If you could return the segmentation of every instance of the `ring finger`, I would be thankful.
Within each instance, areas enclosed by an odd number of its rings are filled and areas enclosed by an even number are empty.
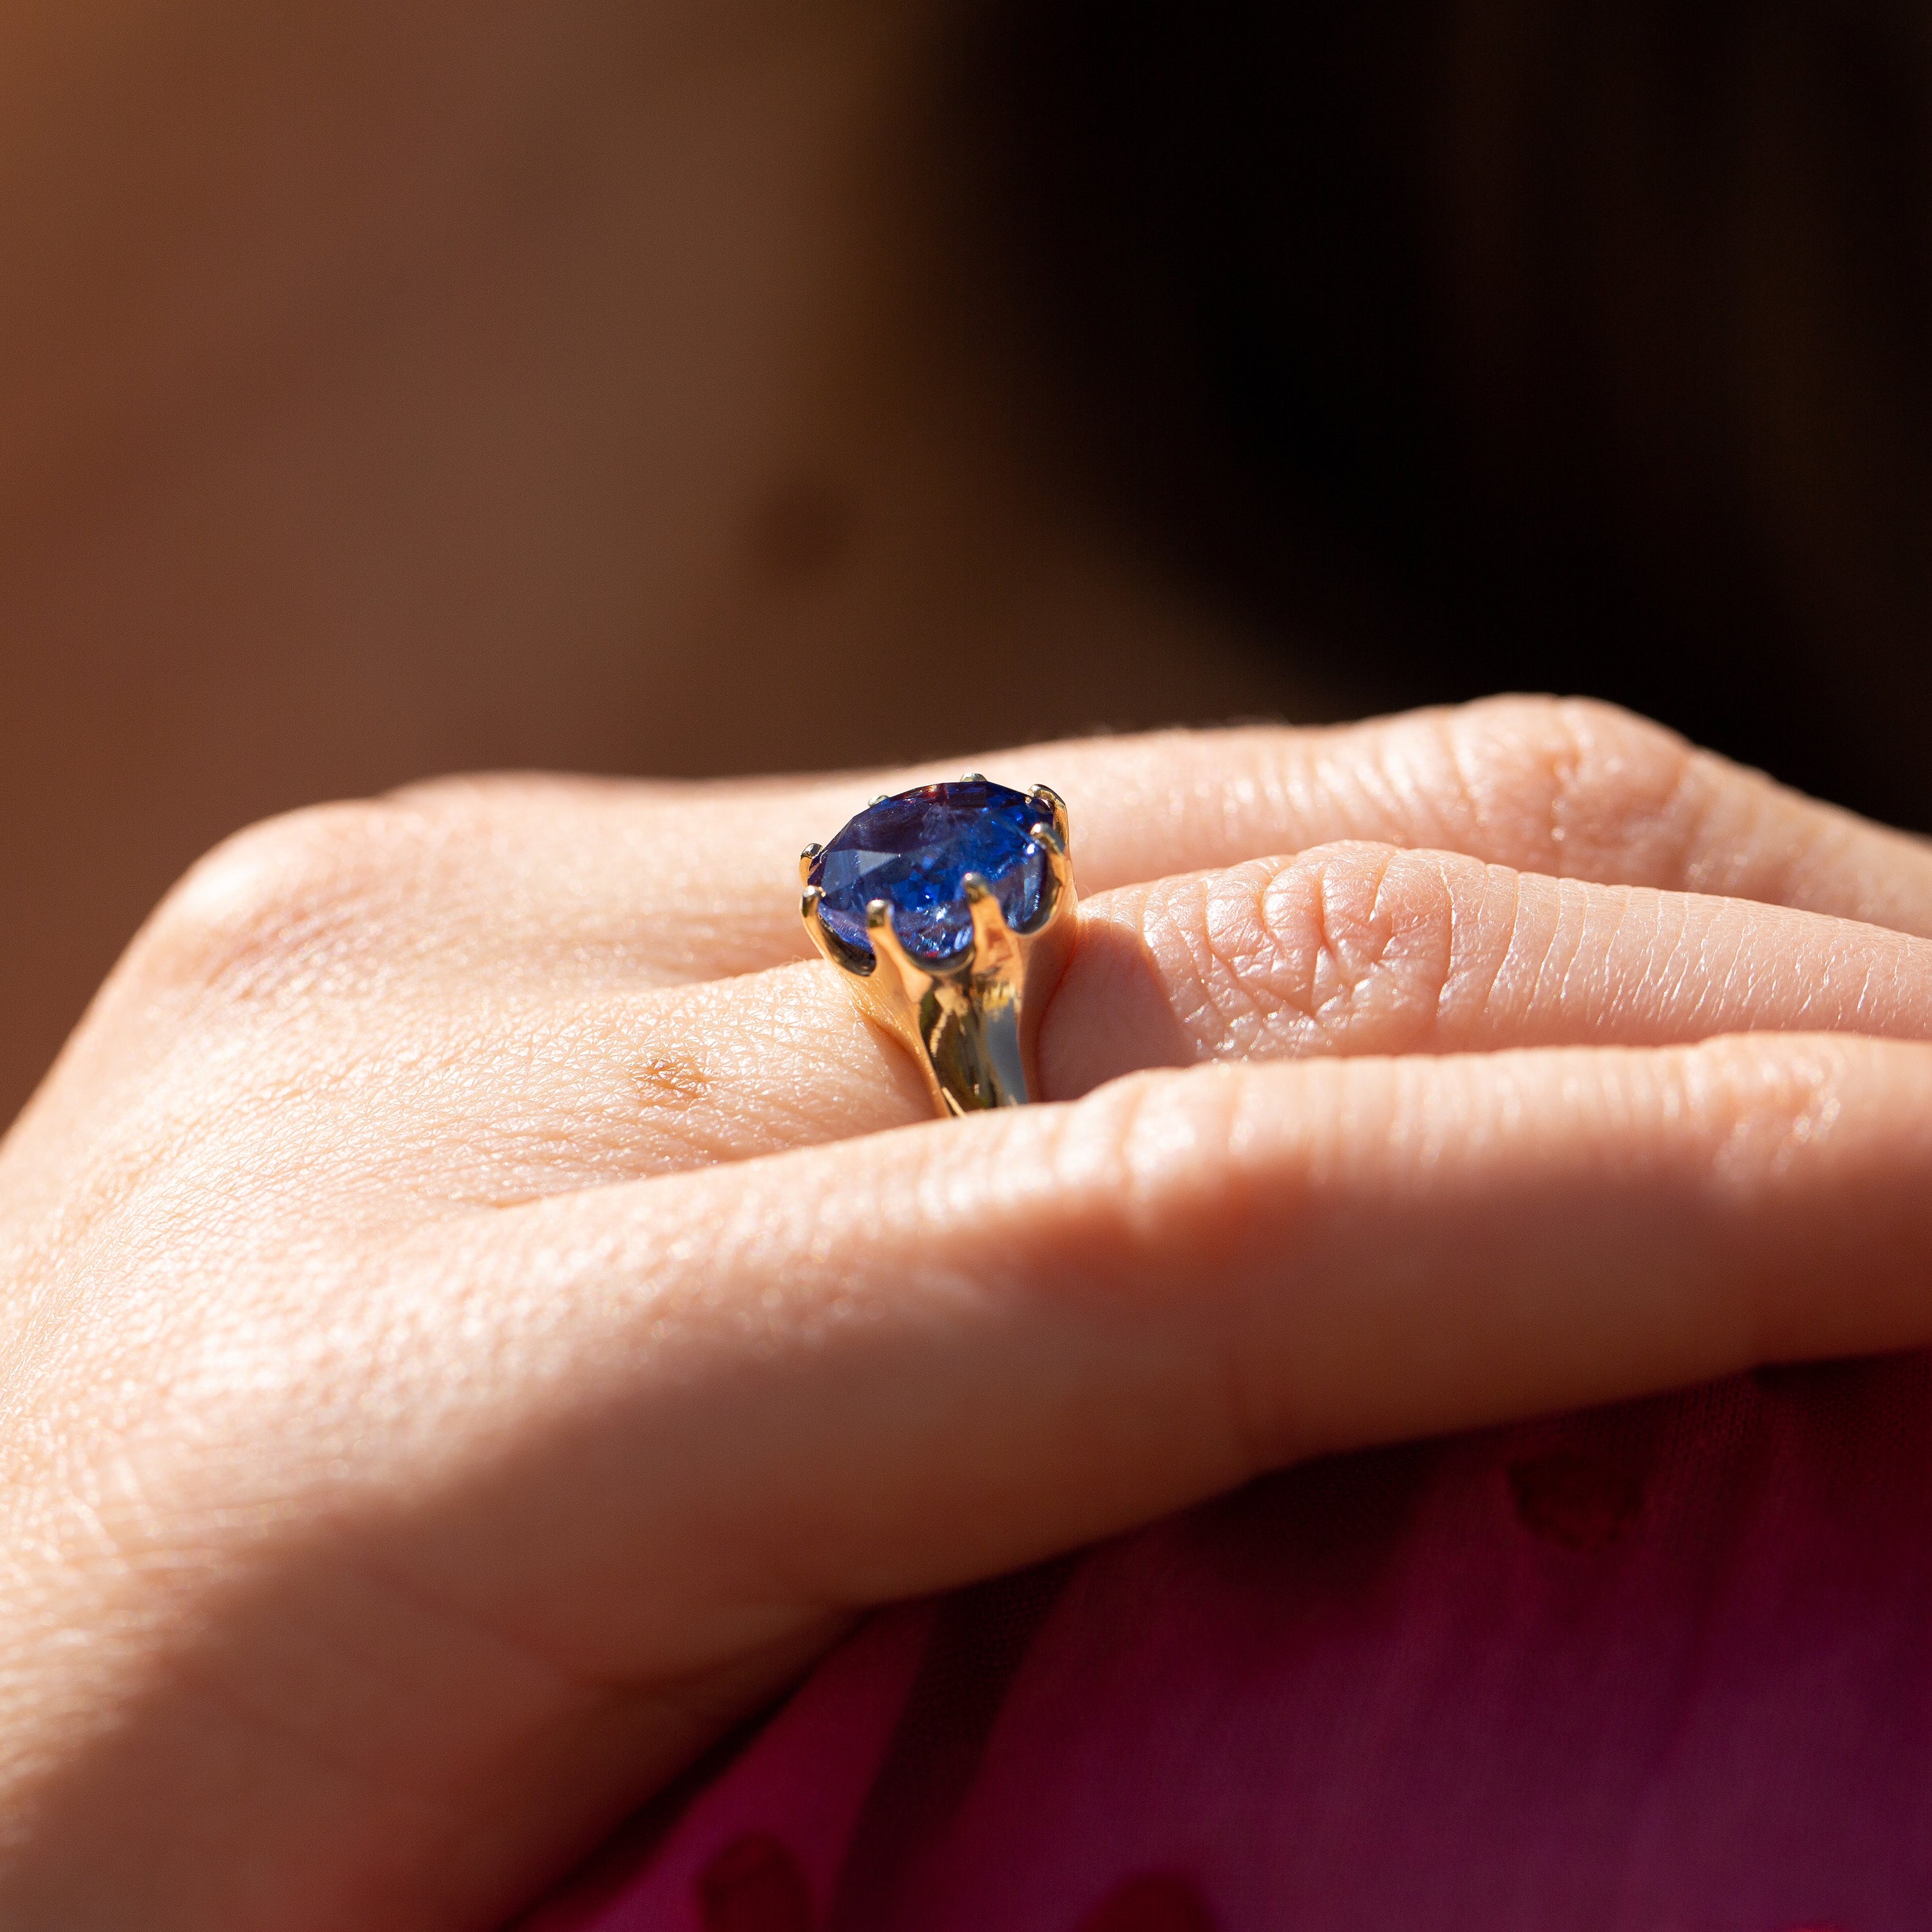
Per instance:
[[[1571,1045],[1666,1046],[1753,1030],[1932,1038],[1932,943],[1855,922],[1750,902],[1550,879],[1447,854],[1344,844],[1102,895],[1082,905],[1078,941],[1040,1028],[1042,1097],[1066,1100],[1130,1071],[1218,1060],[1428,1054]],[[446,1030],[451,1051],[472,1065],[424,1076],[419,1052],[409,1076],[423,1090],[481,1100],[415,1117],[418,1170],[454,1198],[501,1200],[728,1161],[874,1132],[926,1118],[931,1104],[906,1053],[858,1016],[832,970],[816,961],[700,986],[480,1011],[471,1030]],[[392,1017],[399,1040],[422,1030],[405,1009]]]

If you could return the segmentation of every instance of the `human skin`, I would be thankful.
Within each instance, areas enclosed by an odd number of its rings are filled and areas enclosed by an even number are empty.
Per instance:
[[[0,1920],[13,1928],[452,1932],[497,1924],[874,1605],[956,1585],[1123,1529],[1310,1455],[1673,1387],[1754,1364],[1932,1341],[1932,854],[1597,706],[1515,700],[1322,733],[1272,729],[1043,746],[980,760],[995,777],[1051,782],[1069,799],[1083,901],[1077,946],[1042,1024],[1042,1106],[935,1121],[901,1049],[857,1018],[796,922],[795,854],[876,792],[927,772],[694,787],[513,778],[454,781],[257,826],[198,865],[147,925],[0,1155]]]

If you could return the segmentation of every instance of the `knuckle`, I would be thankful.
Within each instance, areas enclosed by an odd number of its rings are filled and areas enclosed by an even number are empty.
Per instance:
[[[1239,1088],[1226,1078],[1180,1078],[1170,1070],[1156,1070],[1128,1075],[1035,1124],[1037,1166],[1050,1177],[1055,1203],[1078,1227],[1082,1241],[1118,1251],[1134,1249],[1151,1234],[1171,1236],[1177,1215],[1186,1216],[1189,1201],[1204,1180],[1221,1173],[1235,1127]]]
[[[1617,877],[1632,884],[1674,884],[1697,834],[1702,811],[1702,755],[1677,734],[1640,716],[1599,700],[1514,696],[1484,700],[1443,715],[1439,725],[1460,813],[1479,826],[1503,830],[1512,856],[1523,868],[1562,874]]]
[[[1268,896],[1267,920],[1280,956],[1290,968],[1301,1010],[1330,1052],[1379,1052],[1404,1051],[1418,1044],[1435,1024],[1451,969],[1454,921],[1449,882],[1441,856],[1384,846],[1349,844],[1319,848],[1300,856],[1276,877]]]
[[[1185,1016],[1204,1055],[1221,1058],[1282,1053],[1388,1052],[1413,1047],[1435,1027],[1452,970],[1456,926],[1449,860],[1442,854],[1352,842],[1312,848],[1286,862],[1241,867],[1197,886],[1192,905],[1166,904],[1160,916],[1192,928],[1190,944],[1161,947],[1168,956],[1189,955]]]
[[[1700,1124],[1708,1148],[1711,1174],[1720,1184],[1754,1191],[1764,1174],[1784,1172],[1822,1144],[1841,1124],[1848,1064],[1862,1049],[1841,1040],[1820,1036],[1806,1041],[1800,1051],[1768,1056],[1750,1037],[1730,1036],[1702,1042],[1684,1057],[1684,1078],[1690,1094],[1687,1112]]]
[[[136,970],[170,983],[201,986],[243,1000],[266,997],[299,980],[309,981],[367,941],[386,902],[393,901],[410,831],[408,814],[377,803],[352,802],[306,808],[259,823],[230,836],[196,862],[168,895],[148,923],[134,951]]]

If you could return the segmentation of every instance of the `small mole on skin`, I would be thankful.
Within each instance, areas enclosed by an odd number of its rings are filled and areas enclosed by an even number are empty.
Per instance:
[[[705,1096],[711,1083],[709,1074],[694,1060],[678,1054],[667,1053],[652,1057],[638,1065],[636,1075],[638,1088],[644,1101],[653,1108],[690,1106]]]

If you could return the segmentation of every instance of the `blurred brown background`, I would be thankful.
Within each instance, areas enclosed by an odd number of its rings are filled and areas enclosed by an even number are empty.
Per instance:
[[[263,813],[455,767],[531,764],[677,775],[860,762],[1067,730],[1265,712],[1306,718],[1511,686],[1588,690],[1634,703],[1783,776],[1904,823],[1931,825],[1932,15],[1892,0],[1603,8],[1520,0],[1313,7],[1007,0],[734,0],[374,1],[9,0],[0,25],[0,1122],[22,1101],[140,916],[199,850]]]

